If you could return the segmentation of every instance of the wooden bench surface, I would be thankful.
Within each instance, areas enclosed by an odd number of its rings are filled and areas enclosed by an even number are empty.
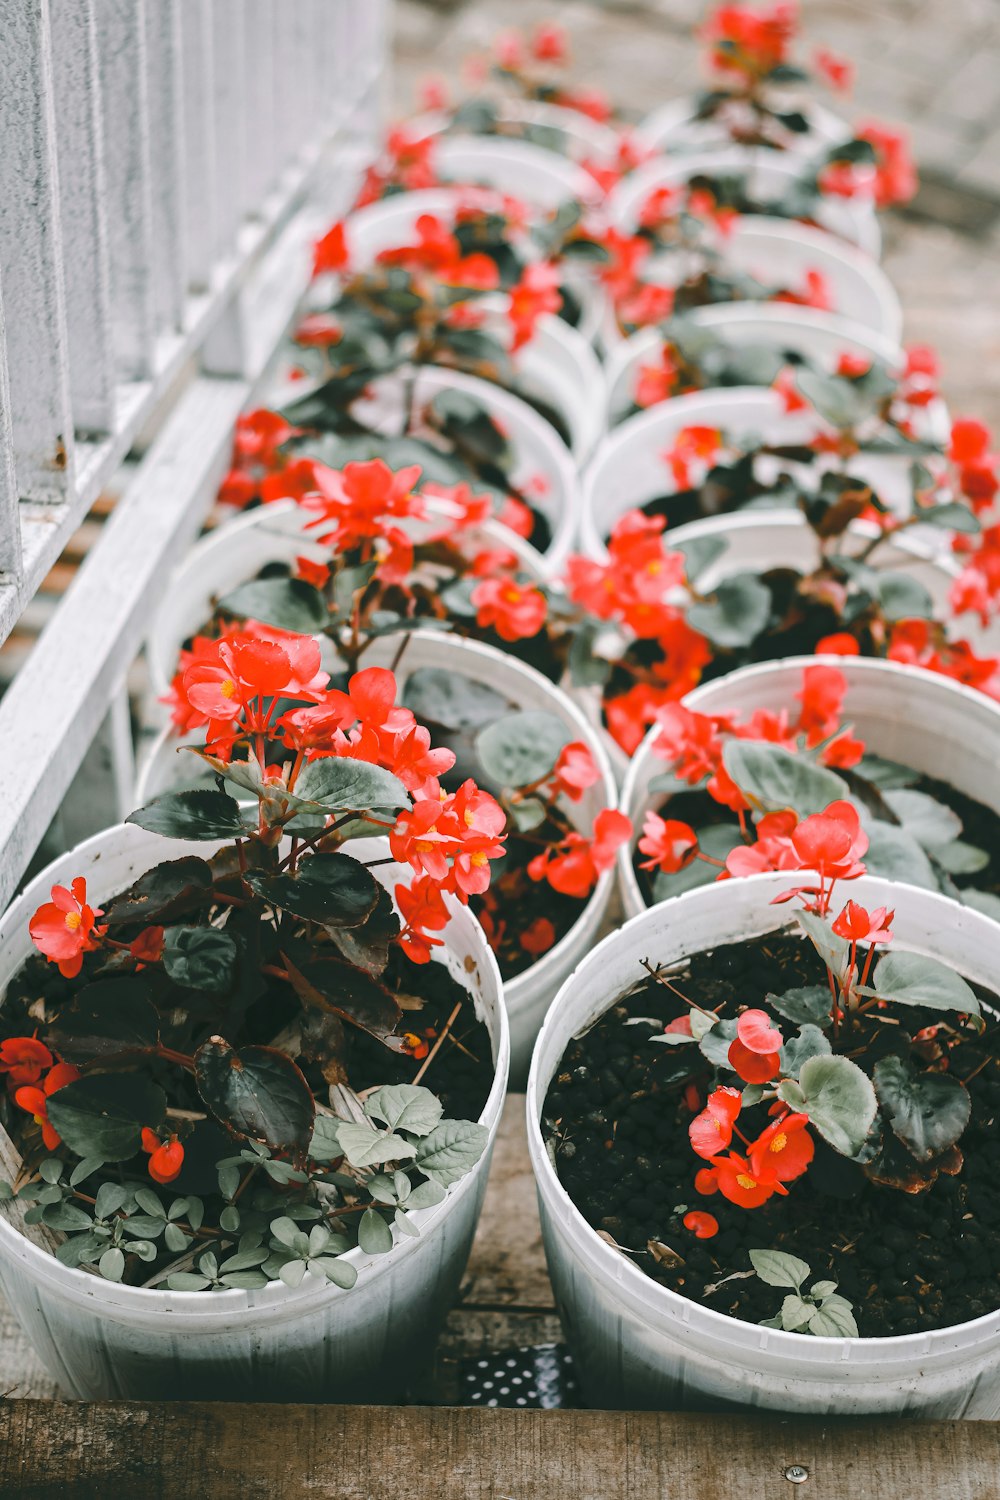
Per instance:
[[[525,1138],[523,1095],[507,1101],[486,1199],[459,1306],[450,1315],[423,1392],[432,1405],[392,1408],[63,1402],[20,1332],[9,1308],[0,1303],[0,1401],[0,1498],[39,1500],[68,1496],[91,1500],[312,1500],[699,1500],[881,1500],[1000,1500],[1000,1423],[837,1422],[719,1415],[482,1409],[448,1406],[458,1399],[460,1360],[498,1349],[559,1340],[560,1332],[545,1264]]]

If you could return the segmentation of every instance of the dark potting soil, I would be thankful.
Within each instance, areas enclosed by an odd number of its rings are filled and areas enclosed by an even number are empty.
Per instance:
[[[907,786],[950,808],[962,821],[962,840],[984,851],[990,858],[982,869],[970,874],[954,874],[949,877],[960,892],[967,889],[1000,896],[1000,816],[984,804],[966,796],[944,782],[919,774]],[[696,829],[723,824],[738,833],[738,825],[735,815],[715,801],[703,789],[672,794],[656,809],[661,815],[686,822]],[[641,870],[640,865],[644,857],[636,848],[633,852],[633,868],[645,901],[649,905],[679,891],[671,891],[668,886],[656,894],[657,872]]]
[[[788,1251],[809,1263],[812,1281],[829,1278],[852,1303],[862,1337],[897,1335],[947,1327],[1000,1308],[1000,1072],[995,1059],[970,1078],[987,1053],[975,1042],[962,1044],[949,1055],[953,1073],[968,1080],[973,1115],[960,1144],[966,1160],[959,1176],[939,1176],[928,1190],[913,1195],[871,1183],[859,1168],[817,1141],[816,1157],[805,1175],[757,1210],[743,1210],[716,1193],[705,1199],[694,1188],[695,1173],[704,1163],[690,1148],[687,1131],[692,1115],[684,1100],[685,1085],[694,1081],[704,1096],[715,1078],[704,1057],[649,1040],[686,1008],[669,990],[644,974],[637,961],[636,989],[621,998],[585,1035],[570,1042],[549,1086],[542,1124],[561,1181],[591,1226],[626,1251],[649,1277],[693,1300],[744,1321],[759,1322],[778,1313],[784,1293],[748,1273],[750,1248]],[[786,931],[692,956],[672,978],[692,1000],[712,1007],[764,1007],[766,993],[822,981],[823,965],[811,945]],[[720,1226],[717,1236],[700,1242],[681,1223],[690,1209],[712,1212]],[[908,1008],[897,1011],[911,1034],[941,1015]],[[768,1121],[759,1106],[741,1115],[740,1126],[751,1139]],[[992,1008],[1000,1002],[979,992]]]

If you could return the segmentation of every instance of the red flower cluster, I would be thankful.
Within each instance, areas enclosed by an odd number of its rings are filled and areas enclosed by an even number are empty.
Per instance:
[[[32,1116],[41,1129],[43,1142],[47,1149],[54,1150],[60,1145],[60,1137],[48,1119],[48,1099],[57,1091],[80,1077],[79,1069],[68,1063],[57,1061],[48,1048],[34,1037],[13,1037],[0,1044],[0,1072],[6,1072],[8,1085],[17,1106]]]
[[[33,942],[49,961],[57,964],[60,972],[66,978],[73,978],[80,973],[84,953],[97,949],[107,928],[97,925],[97,918],[103,914],[102,909],[91,907],[87,902],[86,879],[77,876],[71,883],[71,889],[57,884],[51,888],[51,901],[39,907],[30,921],[29,930]]]
[[[725,4],[718,6],[701,29],[700,35],[709,45],[710,65],[718,72],[737,75],[750,84],[762,78],[788,59],[791,44],[797,32],[798,12],[793,0],[779,0],[769,7],[753,10],[743,5]]]
[[[741,1090],[723,1086],[712,1091],[705,1108],[692,1120],[688,1133],[694,1152],[712,1165],[696,1172],[695,1189],[704,1196],[719,1192],[729,1201],[748,1210],[760,1206],[776,1193],[787,1194],[785,1184],[804,1174],[816,1151],[805,1114],[791,1112],[784,1104],[776,1103],[772,1111],[776,1118],[752,1141],[738,1132],[737,1122],[743,1105]],[[761,1012],[746,1011],[737,1023],[753,1038],[759,1029],[761,1045],[767,1041]],[[728,1149],[735,1133],[739,1134],[745,1154]],[[747,1056],[766,1056],[746,1048]],[[777,1068],[767,1076],[776,1077]]]
[[[163,1142],[152,1129],[145,1127],[141,1133],[141,1150],[149,1156],[148,1171],[152,1180],[162,1185],[166,1185],[175,1180],[181,1171],[184,1160],[184,1148],[176,1135],[172,1135]]]
[[[285,446],[298,431],[275,412],[262,408],[244,414],[238,419],[235,430],[232,465],[222,482],[217,497],[221,503],[242,509],[257,501],[267,502],[300,497],[313,486],[314,464],[308,458],[292,459],[283,452]]]
[[[630,820],[616,809],[607,808],[598,813],[594,822],[592,835],[589,839],[579,832],[570,833],[561,843],[548,846],[528,864],[528,875],[535,881],[545,880],[560,894],[582,899],[588,896],[602,873],[612,868],[618,848],[631,837],[632,827]]]

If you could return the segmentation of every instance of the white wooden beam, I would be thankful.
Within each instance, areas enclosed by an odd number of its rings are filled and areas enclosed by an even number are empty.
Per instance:
[[[189,286],[198,292],[210,287],[219,233],[218,224],[216,122],[212,96],[214,75],[211,0],[180,0],[181,64],[183,86],[185,211],[184,216],[185,262]]]
[[[159,331],[177,332],[182,328],[187,280],[185,261],[185,131],[179,0],[147,0],[146,62],[149,116],[151,227],[153,263],[152,293],[155,328]]]
[[[19,494],[42,502],[63,501],[71,490],[73,474],[73,436],[69,394],[67,337],[47,0],[0,0],[0,264],[3,268],[6,333],[16,478]]]
[[[146,56],[146,0],[95,0],[102,96],[105,125],[107,207],[112,293],[112,323],[117,371],[121,379],[144,379],[153,373],[154,350],[152,215],[150,181],[149,122]]]
[[[106,219],[106,185],[104,171],[102,113],[93,0],[78,0],[74,5],[57,4],[51,13],[53,84],[58,107],[55,112],[68,333],[69,377],[74,424],[79,432],[107,432],[113,424],[114,382],[110,309],[110,280]]]
[[[6,352],[6,341],[2,291],[2,281],[0,281],[0,586],[16,593],[20,588],[23,575],[18,498],[14,462],[14,442],[11,421],[10,396]]]

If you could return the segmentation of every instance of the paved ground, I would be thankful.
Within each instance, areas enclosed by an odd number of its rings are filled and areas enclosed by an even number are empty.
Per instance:
[[[850,55],[858,67],[853,99],[858,116],[875,116],[908,129],[924,184],[906,213],[893,215],[886,227],[885,268],[899,289],[905,307],[907,340],[935,344],[943,360],[947,395],[955,413],[981,416],[1000,432],[1000,0],[801,0],[808,38]],[[485,47],[498,30],[556,18],[570,33],[576,82],[605,89],[636,117],[697,83],[696,47],[689,34],[706,7],[698,0],[396,0],[395,98],[398,115],[411,109],[418,80],[431,72],[457,83],[461,61],[469,52]]]

